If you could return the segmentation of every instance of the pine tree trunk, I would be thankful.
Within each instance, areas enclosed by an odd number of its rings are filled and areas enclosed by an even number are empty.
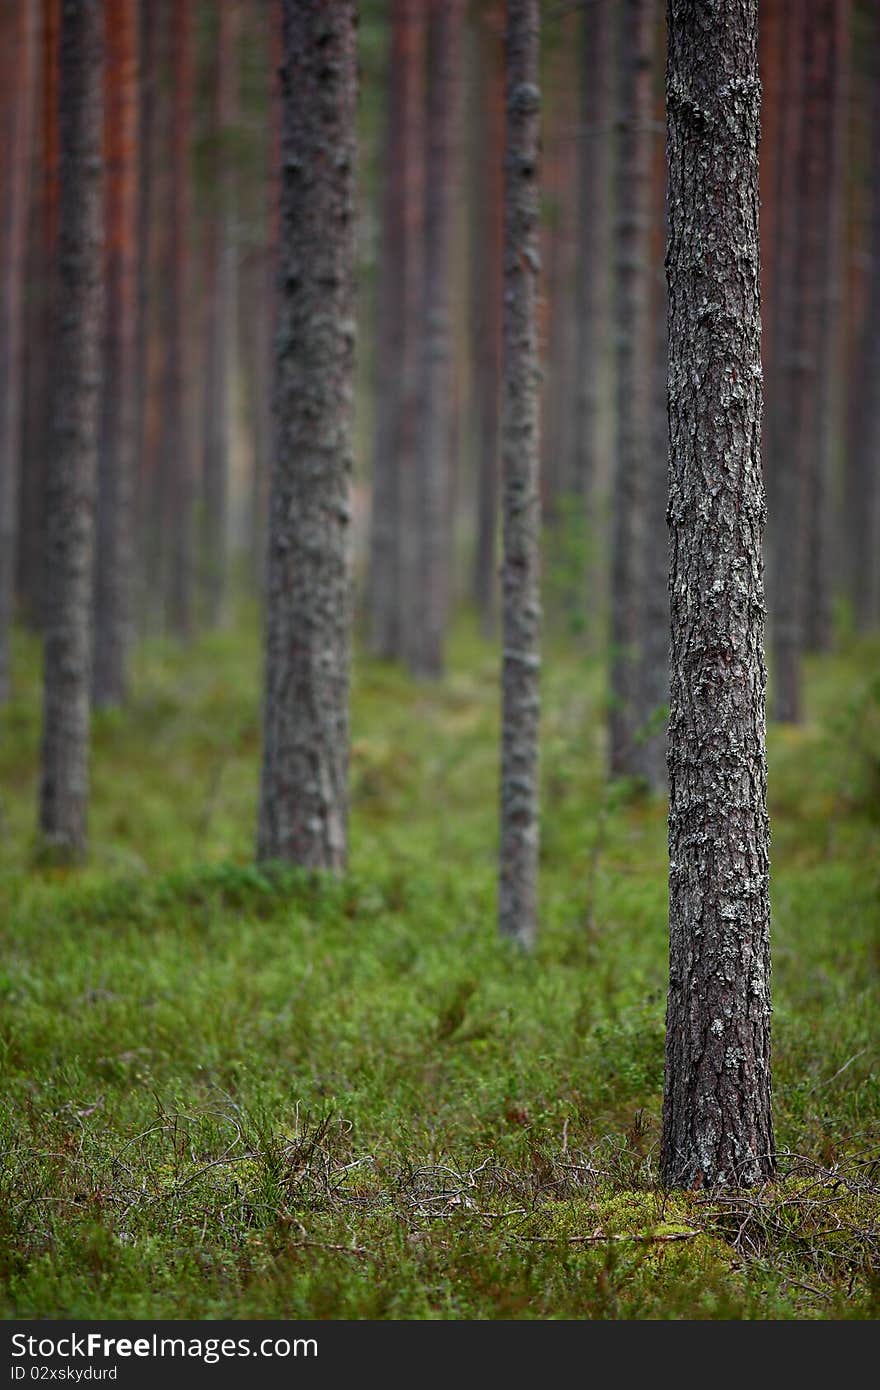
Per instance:
[[[237,113],[237,0],[224,0],[217,13],[216,61],[213,74],[212,111],[214,150],[211,173],[214,203],[208,229],[205,253],[206,282],[205,289],[206,331],[205,351],[203,488],[204,502],[204,594],[206,622],[211,627],[222,626],[226,617],[228,578],[229,495],[229,441],[232,427],[231,396],[235,326],[236,267],[234,237],[235,197],[235,171],[229,141]]]
[[[670,864],[670,974],[661,1168],[667,1186],[749,1185],[773,1175],[774,1147],[770,1097],[769,840],[764,733],[763,583],[761,550],[764,510],[760,462],[761,381],[758,216],[759,85],[757,70],[757,0],[718,0],[709,11],[686,0],[670,0],[667,84],[670,237],[668,256],[671,575]]]
[[[832,591],[831,568],[835,514],[832,492],[835,445],[839,430],[841,337],[842,225],[846,203],[845,146],[846,78],[849,56],[849,0],[824,0],[810,16],[815,33],[822,36],[820,63],[816,72],[812,130],[817,152],[816,204],[809,214],[815,229],[815,261],[813,274],[817,305],[816,389],[814,403],[815,425],[809,442],[807,492],[804,638],[808,651],[828,651],[832,636]]]
[[[106,0],[105,158],[107,169],[105,196],[106,241],[105,266],[106,309],[104,345],[104,391],[99,473],[95,602],[95,641],[93,675],[93,700],[97,707],[119,704],[126,700],[133,617],[133,520],[132,511],[136,446],[138,251],[138,20],[136,0]]]
[[[420,347],[421,361],[421,426],[418,456],[418,582],[410,597],[414,617],[407,646],[408,666],[415,676],[437,678],[443,675],[446,620],[450,570],[448,513],[451,484],[449,423],[452,405],[450,322],[455,144],[457,136],[458,87],[463,13],[461,0],[429,0],[429,61],[427,86],[424,297]]]
[[[43,728],[41,761],[40,828],[47,847],[63,858],[78,859],[85,853],[87,834],[88,774],[95,498],[99,440],[103,290],[102,115],[103,7],[100,0],[66,0],[62,7],[60,41],[59,307],[53,377],[53,445],[47,465],[47,564]]]
[[[581,126],[578,132],[578,232],[580,244],[577,266],[576,300],[578,309],[575,346],[576,404],[569,486],[585,523],[594,500],[594,487],[598,449],[602,369],[609,333],[608,265],[610,246],[610,224],[608,216],[612,138],[613,7],[609,0],[595,0],[583,8],[581,39]]]
[[[379,304],[377,414],[373,467],[369,576],[370,649],[383,660],[403,657],[412,625],[411,599],[418,581],[418,493],[416,485],[416,452],[420,413],[420,354],[423,304],[425,0],[393,0],[391,11],[392,39]]]
[[[616,204],[615,287],[617,339],[616,421],[617,435],[612,541],[610,769],[612,776],[639,775],[638,741],[649,712],[643,708],[640,675],[640,646],[646,516],[647,454],[650,437],[654,351],[651,323],[652,286],[650,247],[653,196],[652,173],[652,85],[656,19],[653,0],[625,0],[620,9],[619,49],[620,79]]]
[[[193,0],[172,0],[172,109],[170,242],[169,327],[166,354],[164,451],[165,517],[172,545],[169,581],[169,619],[172,632],[184,641],[192,638],[195,628],[194,595],[196,564],[195,505],[196,482],[191,429],[191,396],[193,377],[191,334],[190,262],[191,254],[191,182],[190,159],[192,112],[194,91]]]
[[[859,338],[853,413],[854,427],[850,441],[848,471],[851,592],[856,629],[861,632],[872,631],[880,620],[880,447],[880,247],[880,12],[873,12],[871,36],[863,89],[869,107],[868,124],[869,171],[867,181],[868,220],[866,309]]]
[[[343,870],[347,854],[350,629],[351,625],[350,491],[355,323],[355,190],[356,12],[353,0],[339,0],[330,8],[316,0],[283,0],[283,102],[280,303],[275,389],[277,440],[271,487],[264,708],[264,740],[258,851],[260,860],[286,859],[308,867]]]
[[[8,699],[11,689],[10,637],[15,601],[18,524],[18,483],[21,466],[24,345],[26,257],[37,44],[37,9],[31,4],[4,7],[2,23],[3,67],[0,94],[0,134],[2,138],[3,212],[0,221],[0,704]]]
[[[32,226],[34,234],[29,261],[29,279],[33,300],[26,351],[27,371],[25,435],[19,484],[18,587],[23,618],[34,628],[42,629],[45,605],[46,495],[46,472],[51,443],[51,424],[49,402],[57,294],[57,262],[59,179],[58,83],[60,15],[61,0],[42,0],[40,75],[40,158]]]
[[[500,934],[530,948],[536,936],[539,831],[540,585],[539,411],[536,308],[539,268],[539,0],[508,0],[507,61],[507,120],[505,174],[502,450],[503,481],[501,835],[499,897]]]
[[[477,518],[472,594],[485,636],[495,631],[497,611],[497,548],[501,367],[501,327],[503,218],[504,76],[498,39],[503,30],[503,5],[494,3],[482,9],[478,19],[475,94],[479,135],[471,144],[473,231],[470,252],[472,327],[476,436]]]

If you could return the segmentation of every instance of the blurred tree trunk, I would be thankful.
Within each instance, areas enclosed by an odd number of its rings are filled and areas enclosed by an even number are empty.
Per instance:
[[[139,107],[138,111],[137,216],[137,307],[135,419],[136,436],[132,512],[137,524],[135,554],[139,609],[148,592],[159,588],[151,566],[156,553],[154,494],[156,455],[155,447],[157,411],[160,398],[155,377],[155,341],[160,278],[157,273],[158,239],[156,229],[158,138],[159,124],[157,114],[163,7],[158,10],[146,0],[138,0]]]
[[[840,361],[842,353],[841,320],[846,151],[845,146],[850,10],[849,0],[824,0],[811,15],[812,28],[823,35],[820,64],[816,72],[811,137],[816,143],[816,206],[810,210],[810,222],[815,228],[814,281],[819,298],[816,361],[815,425],[809,442],[806,531],[805,644],[810,651],[828,651],[832,637],[832,587],[831,564],[836,513],[832,488],[835,451],[840,428]]]
[[[277,441],[271,487],[264,707],[264,738],[258,850],[260,860],[286,859],[309,867],[343,870],[347,856],[351,588],[350,487],[354,382],[355,288],[356,12],[353,0],[341,0],[329,7],[316,0],[283,0],[283,99],[280,308],[276,363]]]
[[[537,340],[540,194],[539,171],[540,107],[539,76],[539,0],[507,0],[506,79],[507,124],[505,161],[502,445],[503,481],[501,825],[499,900],[499,933],[527,948],[533,944],[537,929],[539,818],[538,752],[540,703],[540,579],[539,402]]]
[[[718,0],[709,12],[687,0],[670,0],[667,84],[670,237],[668,259],[670,307],[669,367],[672,680],[670,730],[670,972],[661,1171],[667,1187],[748,1186],[772,1177],[775,1165],[770,1086],[769,840],[764,733],[763,591],[761,547],[764,507],[760,463],[761,416],[758,157],[760,92],[757,70],[757,0]]]
[[[57,256],[59,181],[58,77],[59,57],[60,0],[43,0],[40,65],[40,142],[32,214],[33,243],[30,249],[28,273],[33,300],[25,352],[27,368],[25,435],[21,461],[17,558],[19,594],[24,617],[34,627],[41,628],[44,618],[46,469],[51,437],[49,398],[51,379],[50,371],[57,293]]]
[[[246,292],[241,296],[239,310],[244,327],[242,338],[246,360],[246,378],[250,386],[254,436],[254,462],[252,478],[250,530],[254,577],[258,594],[264,594],[266,579],[266,546],[268,515],[268,494],[273,442],[272,379],[277,311],[276,287],[280,220],[281,110],[279,73],[282,57],[280,5],[270,4],[267,13],[267,35],[270,75],[269,88],[268,163],[265,248],[255,270],[259,283],[252,298]]]
[[[603,363],[609,340],[608,266],[610,247],[609,207],[613,100],[613,7],[610,0],[595,0],[582,9],[580,44],[580,128],[577,135],[578,165],[578,226],[579,252],[576,262],[576,336],[574,348],[575,410],[568,487],[577,502],[580,516],[586,523],[593,499],[599,439],[600,398]],[[588,597],[580,590],[578,604],[584,606]]]
[[[228,593],[229,485],[229,444],[232,427],[231,398],[235,329],[236,263],[234,234],[236,179],[232,138],[237,114],[237,56],[238,0],[224,0],[217,13],[216,59],[213,71],[210,174],[212,197],[204,255],[206,336],[205,347],[203,488],[204,504],[204,593],[206,622],[213,628],[225,622]]]
[[[0,704],[8,699],[11,689],[10,638],[15,606],[16,552],[19,525],[18,486],[22,460],[23,427],[21,406],[24,390],[24,346],[27,230],[32,159],[32,136],[36,82],[37,28],[38,9],[34,4],[4,5],[0,25],[0,149],[3,215],[0,219]]]
[[[418,454],[418,581],[409,598],[413,616],[407,647],[408,666],[415,676],[437,678],[443,674],[450,571],[450,528],[448,522],[452,475],[450,463],[450,420],[452,400],[450,307],[451,303],[452,251],[459,76],[463,14],[462,0],[428,0],[429,52],[426,108],[424,301],[419,349],[421,376],[421,425]]]
[[[656,11],[652,0],[626,0],[621,6],[618,38],[620,75],[616,201],[615,296],[617,335],[617,434],[612,545],[610,766],[613,777],[640,773],[638,740],[651,711],[645,708],[640,671],[641,610],[645,569],[647,458],[650,436],[654,352],[650,242],[653,200],[652,170],[653,68]]]
[[[874,629],[880,620],[880,208],[880,10],[871,14],[870,38],[860,84],[868,111],[867,241],[867,282],[864,294],[866,307],[857,346],[851,437],[849,441],[847,477],[850,560],[850,587],[856,628],[863,633]]]
[[[654,355],[651,367],[651,403],[650,430],[646,448],[646,523],[642,587],[639,679],[640,701],[648,726],[637,746],[638,771],[652,792],[665,794],[668,784],[666,753],[666,712],[669,700],[669,610],[668,589],[669,549],[666,517],[668,496],[667,347],[668,302],[663,264],[667,236],[665,144],[657,133],[652,138],[653,215],[651,230],[651,266]]]
[[[485,636],[494,633],[497,611],[497,530],[499,475],[502,259],[503,227],[504,71],[502,61],[503,6],[499,0],[490,0],[479,9],[476,19],[477,75],[475,86],[477,134],[471,143],[471,189],[472,231],[470,259],[477,473],[477,519],[473,574],[473,596]]]
[[[822,304],[829,274],[827,229],[830,167],[828,144],[831,122],[827,99],[827,74],[833,55],[833,21],[825,3],[820,11],[796,5],[789,38],[791,59],[801,70],[796,84],[800,119],[795,207],[793,278],[784,357],[781,362],[781,421],[777,463],[777,543],[775,547],[773,629],[775,717],[784,722],[799,722],[802,717],[801,666],[805,642],[808,544],[810,537],[808,505],[811,481],[816,483],[814,455],[821,419],[825,383],[819,374]]]
[[[105,278],[104,391],[98,491],[93,700],[97,707],[122,703],[126,697],[133,616],[133,525],[132,506],[136,455],[138,266],[139,57],[137,0],[106,0],[106,35],[104,153],[107,172],[105,183]]]
[[[89,737],[95,497],[99,443],[103,288],[102,115],[103,6],[100,0],[66,0],[61,10],[59,114],[60,118],[59,265],[58,313],[53,364],[53,434],[47,474],[47,557],[43,726],[41,758],[40,828],[45,845],[64,858],[79,859],[86,849],[89,770]]]
[[[374,654],[387,660],[403,657],[412,620],[410,607],[419,572],[417,515],[416,456],[420,411],[420,345],[423,313],[425,0],[393,0],[391,11],[392,38],[383,201],[379,305],[376,428],[373,465],[369,581],[370,644]]]
[[[169,329],[165,347],[166,361],[163,444],[164,496],[164,518],[172,544],[168,597],[171,632],[185,641],[192,638],[195,629],[194,594],[196,563],[195,493],[196,483],[192,437],[191,398],[193,378],[191,276],[191,172],[192,110],[194,94],[193,0],[172,0],[172,103],[170,244],[169,249]]]

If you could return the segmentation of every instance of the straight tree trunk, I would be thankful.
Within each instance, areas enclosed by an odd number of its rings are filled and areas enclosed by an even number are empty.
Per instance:
[[[190,280],[192,229],[190,150],[194,91],[193,0],[172,0],[172,112],[170,242],[169,329],[166,348],[164,452],[165,488],[165,520],[171,540],[169,616],[172,633],[184,640],[190,640],[195,632],[194,595],[196,564],[195,501],[196,482],[191,429],[191,395],[193,378]]]
[[[105,193],[105,281],[104,390],[98,497],[93,698],[96,708],[122,703],[127,696],[129,656],[133,624],[133,502],[137,418],[138,210],[139,30],[136,0],[106,0],[105,155],[107,170]]]
[[[537,304],[539,265],[539,0],[508,0],[506,51],[507,75],[507,124],[505,166],[502,453],[503,483],[501,827],[499,895],[499,933],[527,948],[533,944],[537,928],[537,887],[539,839],[540,589],[539,398],[537,344]]]
[[[21,466],[22,424],[21,404],[24,388],[24,349],[26,258],[37,45],[37,8],[34,4],[6,5],[2,17],[3,72],[0,93],[0,135],[2,139],[3,210],[0,216],[0,704],[7,700],[11,692],[10,634],[14,614],[16,579],[16,548],[18,536],[18,483]]]
[[[828,268],[823,254],[827,243],[823,230],[828,195],[828,170],[822,156],[829,122],[822,87],[830,36],[825,16],[796,5],[790,41],[801,74],[798,83],[800,123],[796,190],[793,275],[787,336],[781,368],[781,437],[777,456],[775,578],[773,593],[774,714],[779,721],[797,723],[802,719],[802,657],[805,645],[808,508],[811,454],[820,422],[817,410],[822,384],[818,376],[821,298]]]
[[[45,845],[61,858],[78,859],[86,852],[87,828],[95,493],[99,442],[103,287],[102,98],[103,8],[100,0],[65,0],[61,11],[60,80],[59,306],[53,379],[53,445],[47,464],[47,562],[43,726],[41,759],[40,828]]]
[[[329,7],[317,0],[283,0],[281,260],[279,280],[280,309],[275,388],[277,439],[271,487],[262,778],[258,846],[260,860],[284,859],[309,867],[341,871],[346,865],[347,843],[351,594],[350,491],[356,295],[355,285],[356,11],[353,0],[341,0]]]
[[[868,110],[869,171],[866,182],[867,204],[867,284],[865,288],[866,309],[858,341],[853,416],[854,426],[849,446],[848,479],[851,556],[850,585],[856,630],[864,633],[874,629],[880,619],[880,440],[880,220],[880,12],[872,12],[872,26],[862,86]]]
[[[808,461],[804,637],[808,651],[829,651],[832,637],[832,591],[831,564],[835,517],[832,488],[835,445],[839,430],[841,331],[843,220],[845,205],[845,126],[850,14],[849,0],[824,0],[810,15],[815,32],[824,36],[821,52],[822,61],[815,74],[812,136],[817,146],[816,204],[809,213],[816,240],[813,274],[818,297],[816,367],[815,424],[809,444]]]
[[[156,395],[152,374],[151,346],[155,313],[151,291],[155,283],[156,238],[154,234],[156,183],[155,173],[157,133],[156,108],[159,82],[160,24],[155,9],[142,0],[138,0],[138,84],[137,245],[137,297],[135,423],[135,444],[132,512],[137,521],[137,544],[135,548],[137,607],[140,612],[150,576],[147,569],[150,537],[149,533],[151,494],[149,484],[152,478],[150,440],[156,412]]]
[[[654,194],[652,177],[653,57],[655,49],[656,13],[653,0],[624,0],[620,7],[619,50],[620,78],[616,211],[617,216],[615,282],[617,334],[617,377],[616,400],[617,439],[612,540],[610,766],[612,776],[640,775],[639,743],[651,711],[644,708],[640,666],[641,609],[645,568],[647,460],[650,437],[654,351],[652,325],[651,225]]]
[[[423,315],[425,0],[393,0],[391,11],[392,36],[379,300],[377,408],[373,469],[369,574],[369,618],[371,650],[385,660],[404,657],[412,622],[410,603],[418,581],[419,568],[416,457],[420,411],[421,359],[419,353]]]
[[[661,1168],[663,1181],[671,1187],[747,1186],[773,1176],[774,1158],[770,1081],[769,833],[767,820],[764,699],[762,538],[764,506],[760,461],[761,406],[758,155],[760,92],[757,69],[757,0],[717,0],[710,10],[686,0],[670,0],[667,86],[670,236],[668,254],[671,573],[670,868],[670,974]]]
[[[576,264],[575,421],[568,485],[585,522],[592,504],[598,452],[602,369],[609,333],[608,265],[610,249],[610,224],[608,213],[612,140],[613,7],[610,0],[594,0],[583,8],[581,21],[580,126],[578,133],[578,223],[579,253]]]
[[[204,601],[206,621],[211,628],[222,626],[226,617],[228,577],[229,499],[229,441],[232,427],[231,395],[235,326],[236,266],[234,236],[235,200],[235,168],[229,142],[237,112],[237,43],[238,11],[237,0],[224,0],[217,10],[216,62],[214,66],[212,99],[213,155],[210,172],[214,199],[207,236],[205,302],[206,314],[203,483],[204,507]]]
[[[26,351],[27,371],[25,436],[21,460],[17,557],[19,593],[23,617],[34,628],[41,629],[44,615],[46,470],[51,441],[49,397],[51,389],[51,362],[56,313],[59,193],[59,132],[58,111],[60,0],[42,0],[40,72],[39,154],[32,224],[33,240],[29,260],[29,282],[33,300]]]
[[[458,89],[463,15],[462,0],[429,0],[429,59],[427,84],[424,297],[421,342],[421,431],[418,461],[418,544],[420,560],[417,586],[410,596],[413,615],[407,654],[410,671],[418,677],[437,678],[443,675],[450,576],[450,528],[448,523],[451,482],[449,421],[452,405],[450,321],[455,147],[457,138]]]
[[[473,141],[471,205],[473,213],[470,261],[477,470],[477,520],[473,575],[473,596],[485,636],[494,634],[497,612],[497,534],[499,471],[501,355],[504,129],[504,76],[499,39],[504,27],[503,5],[494,2],[481,8],[477,20],[477,78],[475,94],[479,137]]]

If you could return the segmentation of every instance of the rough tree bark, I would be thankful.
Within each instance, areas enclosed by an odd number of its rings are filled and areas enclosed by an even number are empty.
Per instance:
[[[425,0],[394,0],[391,10],[392,37],[379,302],[377,408],[373,471],[369,575],[369,611],[370,643],[374,654],[387,660],[402,658],[406,645],[409,598],[417,581],[418,551],[416,536],[415,444],[418,430],[423,269],[424,179],[423,175]]]
[[[653,198],[652,174],[653,58],[655,48],[656,14],[653,0],[623,0],[618,39],[620,45],[619,142],[616,175],[615,300],[617,339],[616,425],[617,435],[612,528],[610,769],[612,776],[640,774],[638,740],[650,710],[644,709],[639,674],[644,562],[647,453],[650,437],[654,348],[651,326],[652,285],[650,247]]]
[[[472,234],[470,253],[477,491],[476,503],[477,517],[472,592],[485,636],[494,634],[497,614],[497,528],[498,504],[501,367],[501,271],[503,236],[504,98],[504,76],[499,39],[504,30],[503,5],[494,1],[481,9],[477,18],[477,80],[473,87],[480,137],[472,142],[471,169]]]
[[[508,0],[506,50],[507,76],[507,125],[505,161],[502,454],[503,482],[501,826],[499,897],[499,931],[528,948],[536,936],[539,829],[538,743],[540,704],[540,591],[539,406],[536,307],[539,267],[539,155],[540,97],[538,81],[539,0]]]
[[[451,481],[449,420],[452,403],[450,357],[450,322],[455,144],[457,137],[458,88],[463,14],[462,0],[428,0],[429,54],[426,113],[424,298],[420,350],[421,390],[421,424],[417,474],[418,581],[409,599],[413,615],[407,646],[408,667],[415,676],[437,678],[443,675],[450,564],[448,515]]]
[[[761,550],[764,510],[760,463],[761,386],[758,215],[758,156],[760,89],[757,71],[757,0],[715,0],[711,6],[670,0],[667,84],[670,237],[668,247],[670,480],[672,667],[669,739],[670,801],[670,973],[661,1167],[667,1186],[751,1185],[775,1171],[770,1085],[769,836],[766,802],[763,629],[764,605]]]
[[[105,183],[105,281],[104,388],[99,467],[93,673],[93,699],[97,708],[124,702],[127,692],[129,655],[133,622],[133,498],[137,420],[138,194],[138,20],[136,0],[106,0],[106,36],[104,152],[107,171]]]
[[[224,0],[217,12],[216,60],[213,73],[211,182],[214,201],[209,222],[205,252],[205,348],[203,486],[204,508],[204,618],[210,627],[222,626],[226,616],[228,576],[229,494],[229,442],[232,425],[231,398],[235,329],[236,265],[234,234],[236,169],[229,143],[237,112],[237,56],[238,0]]]
[[[53,380],[53,445],[47,463],[47,557],[43,726],[39,826],[46,847],[62,858],[77,859],[85,853],[87,836],[88,773],[95,499],[99,436],[103,289],[102,116],[103,5],[100,0],[68,0],[62,5],[60,40],[60,90],[59,293]]]
[[[343,870],[347,854],[350,629],[351,623],[350,489],[355,325],[355,192],[356,14],[354,1],[283,0],[281,258],[275,392],[277,435],[271,487],[264,704],[264,739],[258,850],[260,860],[286,859],[308,867]]]
[[[32,135],[37,45],[37,8],[31,4],[4,6],[2,20],[2,86],[0,90],[0,136],[2,140],[3,208],[0,218],[0,704],[8,698],[11,690],[10,635],[15,602],[19,472],[21,468],[23,372],[25,304],[24,299]]]

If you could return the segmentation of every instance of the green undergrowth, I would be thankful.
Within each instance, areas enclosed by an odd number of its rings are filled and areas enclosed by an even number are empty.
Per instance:
[[[0,1062],[4,1103],[0,1141],[0,1295],[6,1316],[461,1318],[876,1318],[880,1171],[876,980],[880,954],[880,709],[876,648],[853,645],[808,667],[808,718],[799,730],[770,729],[775,991],[774,1089],[780,1180],[762,1192],[663,1194],[657,1180],[666,959],[665,806],[604,780],[604,686],[598,662],[550,647],[544,681],[542,919],[538,951],[528,960],[496,939],[494,921],[497,779],[497,652],[461,625],[442,685],[416,685],[392,668],[357,660],[354,686],[351,873],[342,881],[252,863],[259,749],[257,623],[182,651],[155,641],[140,651],[130,708],[95,717],[90,863],[77,871],[38,864],[34,834],[39,712],[36,648],[20,638],[16,699],[0,716]]]

